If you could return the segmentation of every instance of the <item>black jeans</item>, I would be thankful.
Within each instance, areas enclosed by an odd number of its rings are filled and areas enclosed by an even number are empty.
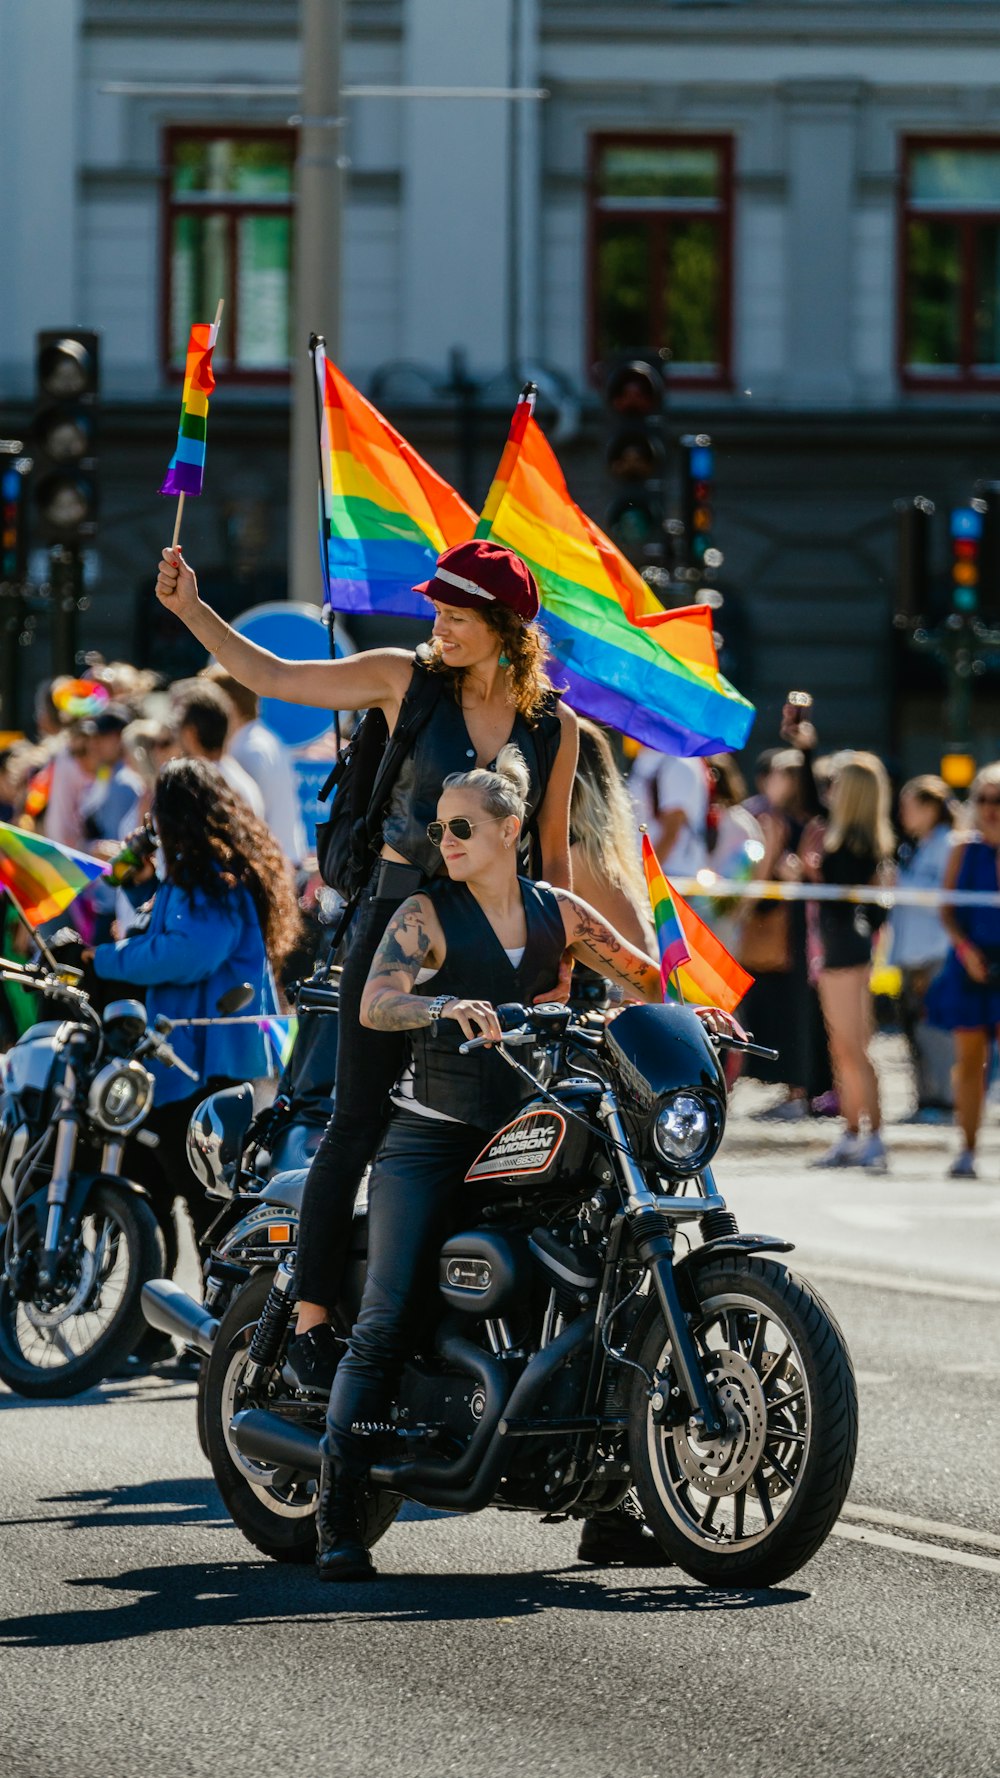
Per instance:
[[[379,897],[371,894],[364,899],[349,936],[349,947],[341,978],[333,1116],[313,1161],[303,1198],[296,1267],[296,1297],[333,1310],[338,1299],[356,1195],[365,1167],[376,1151],[389,1108],[389,1094],[404,1065],[407,1044],[403,1034],[378,1032],[360,1026],[360,1001],[374,955],[389,921],[405,896]]]
[[[414,1329],[424,1297],[434,1290],[437,1258],[442,1241],[459,1226],[465,1173],[489,1135],[468,1125],[446,1123],[397,1110],[392,1117],[372,1172],[369,1187],[367,1275],[358,1318],[332,1387],[324,1449],[340,1468],[357,1478],[365,1475],[372,1457],[368,1438],[352,1430],[357,1424],[384,1422],[406,1355],[412,1347]]]

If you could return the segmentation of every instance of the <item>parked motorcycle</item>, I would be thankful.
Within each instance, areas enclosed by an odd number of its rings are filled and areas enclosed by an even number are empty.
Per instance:
[[[171,1049],[168,1020],[149,1025],[142,1003],[132,998],[114,1000],[98,1015],[74,970],[60,971],[32,964],[3,964],[2,977],[65,1010],[64,1018],[44,1020],[29,1029],[0,1061],[0,1205],[3,1265],[0,1277],[0,1379],[25,1396],[54,1398],[76,1394],[97,1383],[127,1359],[144,1331],[140,1294],[143,1283],[163,1272],[165,1247],[144,1187],[123,1172],[126,1142],[138,1133],[152,1106],[154,1086],[146,1061],[154,1059],[198,1079]]]
[[[564,1519],[614,1511],[633,1490],[652,1534],[680,1569],[711,1585],[771,1586],[803,1566],[828,1536],[849,1488],[857,1440],[856,1380],[841,1331],[818,1295],[775,1257],[792,1246],[778,1237],[742,1233],[716,1186],[711,1164],[726,1127],[726,1087],[717,1052],[740,1042],[708,1035],[691,1008],[668,1005],[631,1007],[597,1030],[564,1007],[501,1008],[505,1039],[496,1052],[530,1080],[535,1091],[515,1118],[488,1142],[466,1175],[468,1220],[442,1247],[438,1282],[420,1341],[384,1426],[370,1428],[372,1458],[363,1527],[369,1545],[387,1530],[404,1499],[459,1513],[491,1505]],[[226,1508],[253,1546],[280,1561],[311,1561],[324,1403],[299,1390],[283,1364],[294,1293],[296,1216],[304,1175],[271,1182],[242,1253],[253,1269],[215,1328],[201,1324],[199,1343],[209,1355],[204,1402],[209,1456]],[[345,1326],[354,1321],[364,1277],[365,1216],[359,1213],[340,1313]],[[517,1057],[541,1044],[552,1058],[542,1088]]]

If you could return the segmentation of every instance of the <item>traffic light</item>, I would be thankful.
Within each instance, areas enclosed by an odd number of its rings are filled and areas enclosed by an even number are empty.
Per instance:
[[[985,501],[975,498],[968,505],[954,508],[951,513],[950,532],[952,551],[951,579],[952,585],[952,603],[957,612],[972,614],[978,609],[982,563],[981,559],[984,528]]]
[[[683,436],[680,442],[682,475],[682,515],[687,578],[698,582],[706,570],[721,565],[721,554],[712,547],[714,480],[714,455],[710,435],[702,434]]]
[[[616,367],[609,377],[604,394],[612,423],[606,454],[608,472],[620,491],[607,510],[605,523],[609,534],[633,564],[639,568],[662,563],[667,552],[663,504],[665,461],[661,421],[666,388],[658,368],[641,360],[631,360]]]
[[[0,586],[20,586],[25,577],[27,550],[27,491],[31,460],[24,456],[21,440],[0,440]]]
[[[40,331],[36,336],[36,406],[32,435],[35,469],[33,500],[40,542],[78,550],[88,546],[95,536],[98,504],[96,446],[96,427],[99,386],[99,343],[96,331],[63,329]]]
[[[898,582],[895,614],[901,620],[916,620],[930,615],[933,603],[930,574],[931,525],[935,510],[934,503],[921,495],[909,500],[900,500],[895,503],[898,525]]]

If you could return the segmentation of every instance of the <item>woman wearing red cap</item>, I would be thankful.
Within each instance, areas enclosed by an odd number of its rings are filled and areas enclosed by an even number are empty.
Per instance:
[[[547,675],[544,637],[534,625],[540,603],[533,575],[518,555],[484,540],[474,540],[443,552],[432,578],[418,587],[435,605],[432,643],[423,662],[402,649],[372,649],[342,660],[286,662],[241,637],[199,598],[195,576],[178,551],[163,550],[156,593],[236,680],[262,696],[334,709],[381,708],[391,733],[415,674],[430,673],[441,680],[440,696],[399,772],[384,818],[382,848],[356,917],[341,980],[340,1028],[333,1116],[311,1169],[304,1199],[297,1264],[298,1332],[289,1349],[289,1361],[302,1386],[329,1389],[339,1349],[328,1321],[338,1293],[341,1261],[360,1179],[377,1146],[392,1088],[403,1065],[406,1047],[402,1034],[361,1028],[359,1003],[373,956],[394,911],[440,871],[440,856],[426,837],[446,777],[492,763],[507,742],[517,744],[529,767],[527,818],[536,839],[535,873],[555,887],[570,888],[569,804],[577,757],[576,718],[560,704]]]

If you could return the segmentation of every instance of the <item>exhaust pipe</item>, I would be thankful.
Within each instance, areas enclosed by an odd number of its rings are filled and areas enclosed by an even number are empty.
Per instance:
[[[296,1469],[318,1477],[321,1465],[320,1435],[284,1419],[271,1411],[250,1408],[236,1414],[230,1424],[230,1434],[240,1454],[254,1463],[274,1467]]]
[[[146,1283],[142,1288],[141,1305],[145,1319],[150,1326],[162,1332],[180,1339],[184,1343],[210,1357],[219,1327],[219,1321],[199,1303],[169,1279],[158,1279]]]

